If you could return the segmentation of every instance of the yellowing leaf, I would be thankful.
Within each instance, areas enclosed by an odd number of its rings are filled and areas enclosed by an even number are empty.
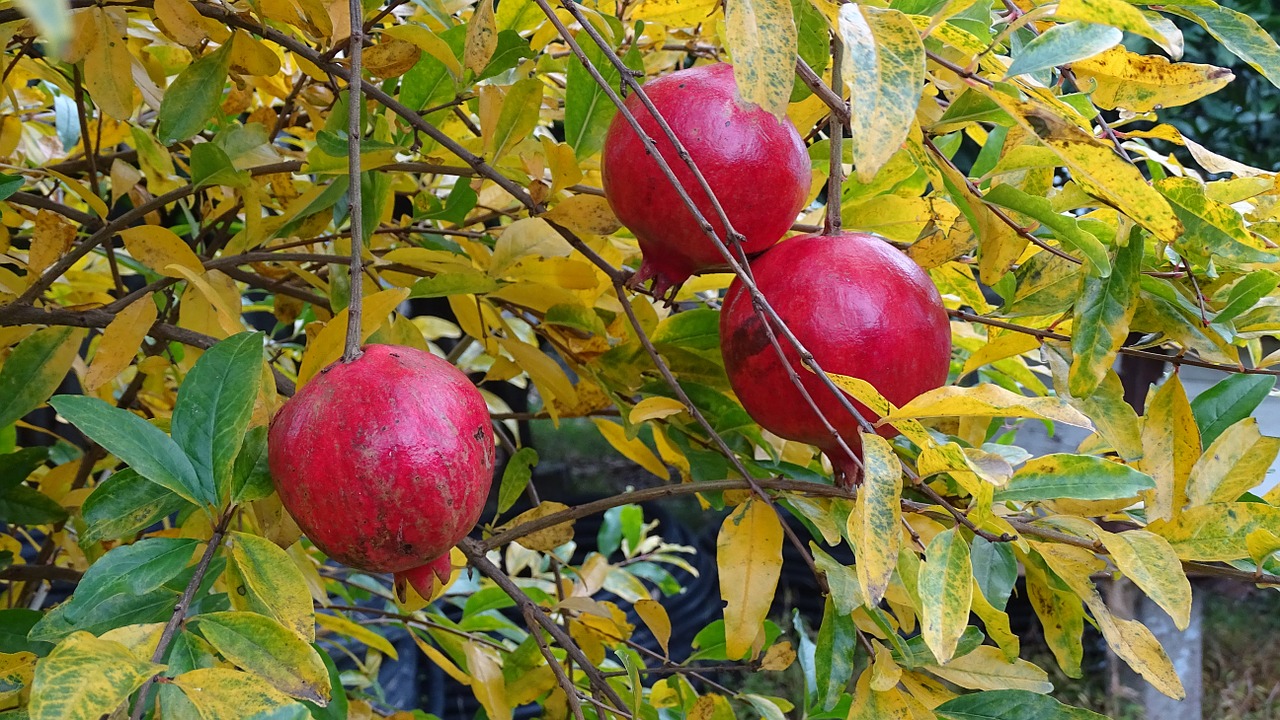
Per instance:
[[[499,344],[531,378],[544,400],[549,400],[548,409],[555,417],[558,411],[554,409],[555,405],[573,406],[577,401],[577,393],[572,383],[559,364],[536,347],[512,338],[499,338]]]
[[[669,479],[670,474],[665,464],[638,438],[627,438],[625,429],[619,424],[600,418],[593,418],[593,422],[602,435],[615,450],[663,480]]]
[[[316,624],[334,633],[354,639],[388,656],[393,660],[398,659],[398,654],[394,646],[383,636],[342,616],[321,613],[315,616]]]
[[[634,608],[637,614],[653,634],[665,654],[669,654],[668,645],[672,630],[671,622],[665,609],[658,601],[650,599],[642,599],[634,603]]]
[[[398,77],[404,74],[416,64],[421,56],[421,49],[409,41],[392,38],[366,49],[362,58],[366,66],[373,75],[381,78]]]
[[[1044,419],[1084,428],[1092,428],[1091,422],[1079,412],[1055,398],[1026,397],[992,384],[985,384],[973,387],[945,386],[922,394],[889,415],[886,419],[892,421],[904,418],[969,416],[980,417],[1019,417]]]
[[[511,708],[506,698],[501,662],[494,651],[475,642],[470,641],[463,643],[463,651],[466,658],[473,692],[491,720],[511,720],[512,716]],[[480,0],[487,4],[488,0]]]
[[[406,23],[385,28],[381,33],[385,37],[407,41],[413,44],[432,57],[444,64],[454,78],[461,78],[464,70],[461,64],[446,41],[439,37],[422,25]]]
[[[489,270],[492,275],[499,276],[526,256],[563,257],[572,254],[572,247],[541,218],[523,218],[504,228],[495,244]]]
[[[1186,488],[1189,475],[1201,452],[1200,433],[1179,376],[1175,372],[1156,391],[1149,401],[1142,433],[1143,456],[1140,467],[1155,479],[1156,486],[1147,503],[1149,518],[1168,520],[1176,518],[1187,501]]]
[[[594,195],[578,194],[565,199],[542,216],[546,219],[566,227],[579,235],[608,235],[618,230],[622,225],[612,210],[606,198]]]
[[[868,184],[905,141],[914,121],[925,78],[925,53],[919,32],[912,21],[899,11],[852,3],[841,6],[839,13],[839,33],[845,45],[844,79],[850,90],[851,124],[856,174],[860,182]]]
[[[1188,501],[1194,505],[1235,501],[1245,492],[1256,487],[1262,482],[1280,450],[1280,439],[1260,435],[1256,418],[1247,417],[1230,426],[1214,440],[1191,470],[1186,489]]]
[[[85,201],[91,210],[100,217],[105,219],[108,213],[108,209],[104,201],[94,193],[83,183],[57,171],[49,169],[45,171],[51,176],[56,178],[65,184],[76,196]]]
[[[1187,63],[1170,63],[1164,56],[1136,54],[1118,46],[1090,58],[1073,63],[1072,68],[1078,77],[1087,85],[1091,80],[1095,85],[1089,97],[1103,109],[1121,108],[1136,112],[1147,112],[1154,109],[1185,105],[1223,88],[1235,78],[1230,70],[1210,65]],[[1118,4],[1137,10],[1132,6],[1117,0]]]
[[[867,607],[877,607],[884,595],[897,563],[901,537],[901,497],[903,480],[901,466],[888,441],[875,434],[860,433],[863,447],[863,483],[857,497],[855,511],[850,515],[849,530],[858,558],[856,569]]]
[[[643,0],[639,4],[632,7],[629,12],[629,19],[657,22],[673,27],[683,28],[708,23],[719,5],[718,0]]]
[[[927,666],[928,671],[943,679],[965,688],[980,690],[1018,689],[1047,694],[1053,688],[1045,672],[1038,667],[1024,660],[1018,659],[1011,663],[1006,660],[998,648],[983,644],[966,655],[954,659],[945,666]]]
[[[232,532],[231,556],[226,581],[232,588],[228,594],[234,607],[270,616],[308,642],[314,642],[316,617],[305,577],[287,552],[268,539],[256,535]]]
[[[298,376],[297,387],[301,387],[322,369],[341,357],[347,330],[348,310],[344,309],[332,319],[308,345]],[[390,314],[409,294],[409,288],[394,288],[366,296],[362,304],[362,342],[383,325]]]
[[[166,34],[183,45],[190,47],[198,47],[207,37],[202,28],[201,16],[188,0],[155,0],[154,9],[156,15]]]
[[[953,526],[934,537],[926,551],[927,560],[919,574],[921,633],[927,645],[940,664],[946,664],[953,656],[958,642],[968,623],[973,579],[969,548]]]
[[[123,10],[117,13],[94,6],[87,11],[91,14],[92,27],[98,38],[86,56],[84,66],[84,85],[100,110],[116,120],[125,121],[132,115],[134,107],[133,98],[134,85],[131,67],[132,59],[125,37],[125,23]]]
[[[225,611],[199,615],[191,620],[189,626],[195,628],[228,661],[260,677],[285,694],[323,704],[330,698],[331,691],[328,671],[315,649],[294,633],[271,618],[253,612]]]
[[[497,31],[494,14],[493,0],[478,0],[475,9],[468,23],[463,58],[466,68],[478,75],[488,64],[498,45]]]
[[[753,647],[774,597],[781,568],[783,531],[775,511],[758,498],[752,498],[736,508],[723,522],[717,538],[717,557],[721,598],[727,603],[724,612],[725,619],[726,655],[731,660],[741,659],[753,653]]]
[[[543,552],[550,552],[573,539],[573,521],[568,521],[520,537],[516,541],[525,547]],[[519,515],[507,523],[503,525],[501,529],[508,529],[517,527],[527,522],[568,509],[563,503],[551,501],[545,501],[537,506]]]
[[[733,57],[734,78],[741,98],[747,102],[756,104],[783,122],[794,82],[796,61],[797,34],[790,0],[736,0],[725,5],[726,43]]]
[[[876,667],[872,666],[864,671],[857,682],[847,720],[910,720],[913,716],[905,697],[896,687],[890,687],[884,691],[879,691],[873,688],[876,678]]]
[[[221,667],[195,669],[177,676],[172,682],[181,689],[187,698],[204,718],[246,717],[270,713],[293,705],[305,715],[305,707],[277,690],[257,675]]]
[[[777,672],[785,670],[793,664],[797,657],[796,652],[789,641],[784,641],[770,647],[766,652],[759,667],[763,670]]]
[[[450,678],[464,686],[471,686],[472,679],[455,664],[442,652],[415,633],[411,633],[412,638],[425,655],[440,667]]]
[[[165,667],[138,658],[120,643],[99,639],[86,632],[74,632],[60,643],[37,664],[31,688],[31,699],[28,711],[32,720],[94,720],[111,713],[150,677]]]
[[[120,374],[129,366],[138,352],[142,342],[157,319],[157,307],[149,294],[139,299],[119,312],[106,327],[84,378],[84,384],[87,390],[94,391],[104,383]]]
[[[39,276],[70,249],[77,233],[76,227],[62,216],[49,210],[42,209],[37,213],[33,227],[27,267],[29,276]]]
[[[190,246],[172,231],[166,228],[150,224],[121,230],[119,234],[129,255],[155,272],[171,277],[184,278],[182,274],[167,268],[171,265],[179,265],[197,274],[204,272],[204,266]]]
[[[839,387],[878,416],[885,417],[897,409],[869,383],[862,379],[827,372],[828,377]],[[914,443],[923,448],[930,446],[933,442],[927,430],[915,419],[901,419],[893,422],[893,426]]]
[[[1191,587],[1174,550],[1164,538],[1144,530],[1133,530],[1120,533],[1099,532],[1100,537],[1120,571],[1142,589],[1151,599],[1168,613],[1179,629],[1185,629],[1189,623],[1192,599]]]
[[[1263,529],[1280,536],[1280,508],[1258,503],[1230,502],[1188,508],[1171,521],[1154,521],[1148,524],[1147,529],[1165,538],[1183,560],[1215,561],[1230,561],[1249,557],[1246,539],[1254,530]]]
[[[1138,8],[1121,0],[1062,0],[1054,12],[1055,19],[1073,20],[1110,26],[1146,37],[1158,43],[1163,41],[1163,37]],[[1075,64],[1072,68],[1078,71],[1079,64]]]
[[[230,62],[230,67],[235,70],[244,74],[263,77],[273,76],[280,72],[281,66],[280,58],[265,44],[244,31],[236,30],[231,37]]]
[[[643,399],[634,406],[629,414],[629,422],[633,424],[656,418],[662,418],[677,414],[686,410],[682,402],[676,399],[658,396]]]

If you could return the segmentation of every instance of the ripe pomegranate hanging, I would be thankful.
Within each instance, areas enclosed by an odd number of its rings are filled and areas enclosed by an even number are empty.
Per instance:
[[[334,560],[365,571],[395,573],[399,589],[407,582],[425,596],[430,595],[432,575],[448,579],[449,550],[475,526],[487,497],[494,469],[495,447],[486,402],[468,378],[445,360],[423,351],[402,346],[368,345],[361,357],[349,363],[335,362],[306,384],[274,417],[268,434],[269,468],[283,504],[312,542]]]
[[[642,89],[680,139],[718,199],[733,227],[745,237],[743,248],[747,254],[759,253],[778,241],[790,227],[810,196],[811,166],[803,141],[789,120],[780,120],[757,106],[745,104],[738,95],[731,64],[714,64],[678,71],[646,83]],[[621,112],[613,118],[604,141],[602,168],[604,192],[615,214],[637,237],[644,259],[633,281],[638,284],[653,278],[653,294],[662,298],[694,274],[727,264],[715,243],[706,235]],[[635,94],[625,103],[671,167],[680,184],[723,241],[729,240],[708,198],[657,123]]]
[[[865,380],[897,407],[946,382],[950,359],[949,319],[936,288],[922,269],[891,245],[872,235],[852,233],[833,236],[805,235],[782,241],[750,265],[758,289],[823,370]],[[858,464],[846,456],[788,376],[741,280],[735,280],[726,295],[720,320],[722,350],[730,383],[748,413],[763,427],[781,437],[819,446],[846,481],[859,479]],[[860,458],[859,424],[815,374],[804,368],[793,346],[775,329],[780,346],[818,407]],[[873,424],[879,417],[856,401],[854,406]],[[890,438],[898,433],[889,425],[878,428],[878,434]]]

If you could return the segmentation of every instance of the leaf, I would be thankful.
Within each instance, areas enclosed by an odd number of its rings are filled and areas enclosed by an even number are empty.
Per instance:
[[[970,552],[975,584],[993,607],[1003,610],[1017,580],[1018,574],[1018,565],[1009,543],[988,541],[976,535],[971,546]]]
[[[166,145],[187,140],[202,131],[218,111],[230,67],[231,53],[231,43],[225,43],[216,50],[201,57],[178,74],[165,93],[156,120],[156,136]]]
[[[580,194],[566,198],[542,216],[581,235],[610,235],[620,228],[621,224],[612,210],[607,198],[591,195]]]
[[[340,615],[318,614],[315,618],[315,623],[332,632],[352,638],[384,654],[393,660],[398,660],[398,654],[395,648],[386,638],[374,631]]]
[[[139,350],[140,346],[157,319],[157,306],[149,295],[138,299],[119,312],[106,327],[93,358],[85,375],[84,385],[87,390],[93,391],[125,370],[132,362]]]
[[[524,491],[532,477],[532,471],[538,460],[537,451],[529,447],[519,449],[507,462],[499,488],[497,512],[500,515],[510,509]]]
[[[1083,276],[1081,293],[1075,304],[1072,339],[1072,362],[1069,375],[1069,389],[1072,396],[1084,398],[1095,391],[1115,362],[1116,354],[1128,335],[1129,327],[1137,307],[1136,301],[1137,287],[1142,265],[1143,242],[1139,234],[1135,233],[1130,236],[1128,245],[1116,248],[1114,270],[1109,277],[1101,278],[1090,275]]]
[[[133,59],[129,51],[125,31],[124,14],[116,15],[100,7],[94,7],[89,10],[90,32],[95,33],[96,39],[84,60],[84,84],[95,103],[105,114],[119,121],[127,121],[134,112],[133,94],[134,86],[131,67]]]
[[[824,711],[831,711],[838,703],[853,673],[858,653],[857,634],[858,630],[850,614],[839,610],[832,598],[828,597],[825,602],[823,617],[816,640],[815,663],[816,685],[816,705]]]
[[[0,428],[9,426],[43,404],[62,382],[71,368],[85,335],[84,330],[67,327],[50,327],[38,330],[19,343],[0,368]]]
[[[1006,78],[1029,74],[1091,57],[1117,45],[1123,40],[1123,32],[1117,28],[1085,22],[1069,22],[1052,26],[1023,46],[1020,53],[1015,54],[1006,74]]]
[[[196,668],[172,679],[172,683],[182,690],[186,697],[204,718],[260,718],[264,720],[305,720],[311,716],[305,705],[297,702],[277,690],[257,675],[226,668]]]
[[[1245,492],[1255,488],[1263,482],[1280,449],[1280,439],[1260,435],[1256,418],[1248,417],[1232,425],[1216,438],[1192,468],[1186,487],[1187,498],[1192,505],[1203,505],[1218,502],[1236,501]]]
[[[953,526],[938,534],[929,542],[926,552],[927,561],[919,573],[919,584],[921,633],[927,645],[939,663],[944,665],[952,659],[960,638],[968,624],[973,579],[969,547]]]
[[[1160,520],[1149,523],[1147,529],[1169,541],[1181,559],[1201,561],[1231,561],[1249,557],[1246,539],[1251,532],[1261,529],[1280,535],[1280,508],[1256,503],[1232,502],[1190,507],[1171,521]]]
[[[970,653],[954,659],[944,666],[928,666],[928,671],[947,681],[965,688],[982,690],[1015,689],[1037,692],[1050,692],[1053,688],[1045,672],[1031,663],[1018,659],[1011,663],[1006,661],[999,648],[983,644]]]
[[[0,200],[6,200],[22,188],[26,181],[24,177],[19,175],[12,175],[0,174]],[[32,0],[37,2],[40,0]]]
[[[269,617],[250,612],[231,611],[202,614],[188,621],[223,657],[239,667],[260,677],[285,694],[324,705],[330,696],[328,672],[316,651],[293,632]]]
[[[415,45],[407,41],[389,38],[366,49],[362,58],[365,66],[374,77],[385,78],[398,77],[403,75],[417,63],[421,56],[421,50]]]
[[[1212,0],[1179,0],[1173,4],[1163,7],[1166,11],[1194,21],[1205,29],[1227,49],[1259,72],[1276,86],[1280,88],[1280,46],[1251,16],[1221,6]]]
[[[171,436],[191,460],[202,486],[215,488],[216,504],[221,505],[231,499],[233,469],[247,432],[262,379],[263,335],[257,332],[244,332],[221,341],[204,352],[180,386],[171,419]]]
[[[177,265],[186,268],[197,275],[204,272],[203,263],[187,243],[168,228],[152,225],[144,225],[121,230],[119,234],[129,255],[158,274],[170,277],[183,278],[181,274],[167,268],[171,265]]]
[[[24,608],[0,609],[0,653],[13,654],[21,652],[34,652],[45,656],[52,647],[46,643],[39,643],[28,640],[28,634],[33,626],[37,623],[42,616],[41,612]]]
[[[1187,230],[1175,243],[1175,248],[1182,252],[1232,265],[1245,265],[1253,263],[1275,263],[1280,258],[1256,246],[1239,212],[1231,207],[1208,198],[1203,185],[1191,178],[1170,177],[1157,182],[1155,186]]]
[[[1198,395],[1191,403],[1191,408],[1200,431],[1202,444],[1210,444],[1229,427],[1252,414],[1271,391],[1277,381],[1275,376],[1239,373],[1230,375]]]
[[[516,541],[525,547],[543,552],[551,552],[573,539],[573,527],[574,521],[570,520],[523,536]],[[532,509],[525,512],[503,525],[501,529],[507,529],[517,527],[527,522],[568,509],[562,502],[544,501]]]
[[[236,504],[263,499],[272,495],[275,491],[269,468],[268,447],[268,426],[260,425],[249,430],[245,436],[244,441],[233,467],[231,485],[231,502]]]
[[[1095,56],[1073,63],[1072,69],[1083,82],[1095,84],[1089,98],[1100,107],[1106,109],[1122,108],[1129,111],[1142,112],[1185,105],[1217,91],[1229,84],[1235,78],[1230,70],[1210,65],[1187,63],[1171,63],[1163,56],[1134,54],[1123,47],[1115,47]],[[1120,2],[1128,8],[1134,7]]]
[[[1224,305],[1214,316],[1214,323],[1226,323],[1258,305],[1259,301],[1270,294],[1280,283],[1280,274],[1264,269],[1250,273],[1232,286]]]
[[[501,663],[494,651],[473,641],[466,641],[462,647],[471,681],[472,690],[490,720],[511,720],[512,712],[506,696]]]
[[[936,707],[932,711],[943,720],[1106,720],[1105,716],[1083,709],[1065,705],[1050,696],[1025,690],[1011,689],[998,689],[958,696]]]
[[[163,518],[188,506],[188,502],[170,490],[144,478],[130,467],[114,473],[98,485],[83,503],[81,513],[87,528],[80,538],[82,543],[90,544],[104,540],[112,540],[131,536],[154,524]]]
[[[1087,417],[1055,398],[1026,397],[991,384],[972,387],[946,386],[922,394],[887,416],[885,420],[890,421],[906,418],[935,417],[1019,417],[1036,418],[1090,429],[1092,425]]]
[[[1137,8],[1122,0],[1062,0],[1054,12],[1054,17],[1061,20],[1074,20],[1110,26],[1145,37],[1159,43],[1164,40],[1163,36],[1153,27],[1150,20]],[[1078,72],[1079,67],[1072,68]]]
[[[533,131],[539,121],[544,89],[543,80],[536,78],[528,78],[517,82],[509,89],[504,97],[490,144],[492,160],[500,158]],[[483,0],[482,4],[487,4],[487,0]]]
[[[1142,442],[1144,451],[1141,468],[1154,479],[1156,486],[1147,505],[1149,519],[1173,519],[1187,502],[1186,485],[1193,466],[1201,454],[1200,434],[1179,375],[1175,372],[1157,389],[1149,402],[1142,430]]]
[[[671,477],[667,467],[640,438],[627,438],[625,429],[619,424],[600,418],[593,418],[592,421],[606,441],[618,452],[663,480],[667,480]]]
[[[844,4],[839,9],[839,33],[845,45],[845,64],[844,77],[850,91],[851,124],[856,174],[860,182],[868,184],[905,141],[913,124],[925,79],[925,54],[918,30],[907,16],[898,11],[857,4]]]
[[[1104,278],[1111,274],[1111,262],[1105,246],[1097,237],[1080,226],[1074,217],[1055,212],[1047,199],[1030,195],[1005,182],[994,187],[982,197],[985,201],[1020,212],[1033,218],[1054,231],[1056,238],[1082,254],[1090,261],[1092,272]]]
[[[798,39],[790,0],[739,0],[725,5],[725,31],[726,45],[732,56],[734,76],[739,95],[746,102],[756,104],[783,123],[794,82]]]
[[[693,27],[710,21],[718,5],[717,0],[644,0],[631,9],[629,15],[630,19],[658,22],[673,27],[680,28]]]
[[[753,647],[774,597],[782,563],[782,527],[774,510],[761,500],[752,498],[736,508],[724,521],[717,537],[717,563],[719,570],[720,597],[727,603],[724,610],[726,647],[726,655],[731,661],[755,655]]]
[[[286,552],[268,539],[246,533],[232,532],[227,578],[232,603],[237,609],[250,611],[270,617],[308,643],[315,641],[316,616],[307,582],[301,571]]]
[[[16,5],[23,15],[32,21],[37,31],[46,44],[52,55],[60,55],[73,34],[72,14],[69,0],[17,0]]]
[[[488,64],[497,48],[498,36],[492,0],[479,0],[471,17],[467,23],[466,39],[463,59],[465,67],[478,75]]]
[[[581,159],[593,156],[600,151],[607,129],[617,110],[605,91],[591,76],[581,62],[569,61],[566,73],[565,108],[565,140],[573,150],[576,157]],[[584,53],[610,87],[620,87],[622,76],[594,42],[581,43]],[[652,0],[648,1],[638,9],[644,9]]]
[[[120,643],[99,639],[88,633],[78,632],[71,635],[37,664],[31,692],[31,699],[28,711],[32,720],[94,720],[111,713],[150,677],[165,667],[136,658]]]
[[[1136,497],[1142,490],[1154,488],[1155,484],[1151,477],[1123,464],[1093,456],[1058,453],[1032,459],[1016,472],[1006,486],[996,490],[994,499],[998,502],[1010,500],[1027,501],[1069,498],[1084,500],[1100,500]]]
[[[669,654],[669,642],[672,630],[671,621],[665,609],[658,601],[646,598],[636,601],[633,606],[637,614],[652,633],[662,649],[665,656]]]
[[[81,432],[127,464],[144,477],[174,492],[193,504],[215,504],[217,500],[214,487],[199,475],[179,446],[166,434],[132,412],[114,407],[96,398],[84,396],[60,395],[50,401],[58,413],[78,428]]]
[[[48,525],[67,519],[67,511],[57,502],[34,488],[19,484],[0,494],[0,521],[20,525],[29,526]]]
[[[878,606],[886,591],[897,563],[901,537],[901,496],[903,485],[901,466],[889,443],[880,436],[860,432],[863,449],[863,482],[856,501],[856,527],[851,514],[850,526],[858,531],[850,534],[858,554],[857,575],[867,608]]]
[[[1169,614],[1178,629],[1185,630],[1190,622],[1192,592],[1190,584],[1174,550],[1164,538],[1144,530],[1132,530],[1119,533],[1100,532],[1100,537],[1119,570],[1142,589],[1152,600]]]
[[[629,423],[636,424],[649,420],[663,418],[678,414],[687,410],[682,402],[673,398],[654,396],[643,399],[632,408],[628,417]]]
[[[309,342],[297,380],[299,389],[318,372],[340,358],[344,347],[348,320],[348,310],[344,308],[329,321],[316,337]],[[385,323],[387,316],[409,296],[409,290],[404,288],[392,288],[366,296],[362,304],[362,343],[366,340]]]

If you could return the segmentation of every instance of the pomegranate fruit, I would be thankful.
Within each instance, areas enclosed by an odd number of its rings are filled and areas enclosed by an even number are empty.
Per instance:
[[[832,236],[806,235],[784,240],[754,261],[751,267],[758,289],[823,370],[865,380],[897,407],[946,382],[950,359],[949,319],[938,292],[925,272],[893,246],[872,235],[850,233]],[[763,427],[784,438],[812,444],[824,451],[845,481],[852,482],[859,478],[856,461],[845,455],[788,375],[742,282],[735,279],[725,297],[720,320],[721,344],[730,384],[748,413]],[[787,359],[822,412],[860,458],[859,424],[816,375],[804,368],[792,344],[774,330]],[[879,418],[857,401],[854,406],[872,423]],[[880,435],[891,438],[897,432],[888,424],[877,429]]]
[[[282,503],[312,542],[333,559],[364,571],[397,573],[397,584],[409,583],[429,595],[432,575],[449,577],[449,550],[475,526],[487,497],[495,464],[495,447],[486,402],[467,377],[446,361],[427,352],[402,346],[368,345],[361,357],[349,363],[335,362],[306,384],[274,417],[268,435],[268,457],[271,474]]]
[[[809,196],[812,167],[802,140],[789,119],[780,120],[757,106],[746,104],[738,95],[731,65],[722,63],[681,70],[646,83],[643,89],[690,154],[736,230],[744,235],[743,250],[749,254],[759,253],[778,241],[793,223]],[[713,240],[706,235],[621,112],[610,123],[603,146],[602,172],[604,192],[617,218],[636,235],[644,259],[633,281],[640,284],[652,278],[654,294],[661,298],[684,282],[690,275],[727,264]],[[638,97],[632,94],[625,103],[670,166],[679,182],[723,241],[728,242],[726,231],[694,176]]]

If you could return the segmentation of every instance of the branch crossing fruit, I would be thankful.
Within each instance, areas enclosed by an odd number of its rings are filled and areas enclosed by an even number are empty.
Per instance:
[[[269,432],[269,467],[281,501],[312,542],[333,559],[365,571],[395,573],[399,590],[407,583],[429,598],[434,576],[445,582],[449,576],[449,550],[475,526],[486,500],[494,472],[495,446],[487,406],[482,396],[465,375],[443,359],[415,348],[370,344],[361,357],[348,363],[335,362],[306,384],[274,417]]]
[[[805,235],[784,240],[751,263],[757,288],[824,371],[863,379],[897,407],[947,381],[951,351],[949,320],[938,291],[924,271],[894,247],[871,234],[850,233],[833,236]],[[789,378],[741,280],[735,278],[724,300],[720,321],[721,343],[730,384],[747,411],[761,426],[782,437],[815,445],[824,451],[847,482],[860,477],[857,463],[845,454]],[[818,407],[860,459],[861,449],[858,423],[815,374],[803,366],[794,348],[774,329],[780,346]],[[853,404],[873,424],[879,418],[862,404]],[[898,433],[886,424],[876,431],[887,438]]]
[[[750,255],[766,250],[784,235],[808,200],[811,182],[811,164],[803,141],[789,120],[780,120],[757,106],[744,103],[738,95],[731,65],[721,63],[678,71],[649,82],[642,88],[690,154],[736,230],[744,235],[743,251]],[[652,278],[654,296],[667,297],[693,274],[727,265],[715,243],[706,235],[621,112],[613,118],[604,140],[602,174],[605,194],[617,218],[637,237],[644,259],[632,282],[638,285]],[[722,240],[730,242],[725,229],[696,179],[637,95],[630,96],[625,103],[671,167],[677,179]]]

